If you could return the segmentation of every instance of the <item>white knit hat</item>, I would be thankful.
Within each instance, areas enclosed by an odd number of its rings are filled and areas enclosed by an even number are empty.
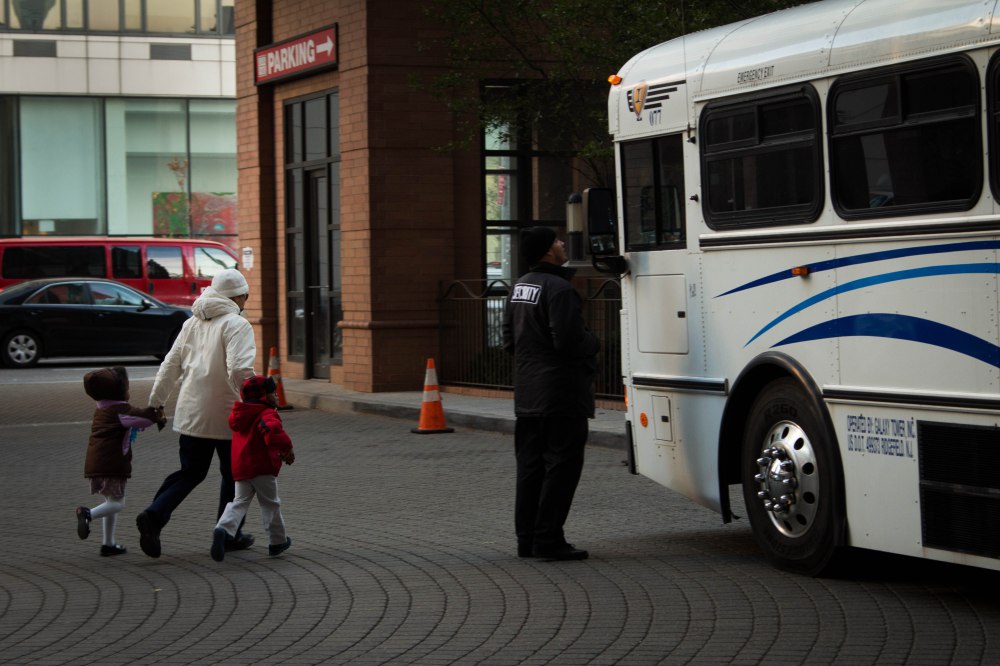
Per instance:
[[[228,298],[231,298],[249,293],[248,283],[242,274],[237,269],[226,269],[215,275],[212,281],[212,288],[221,295]]]

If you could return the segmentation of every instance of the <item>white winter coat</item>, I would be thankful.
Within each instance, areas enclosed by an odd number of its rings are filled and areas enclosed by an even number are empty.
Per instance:
[[[172,428],[179,433],[197,437],[229,440],[233,436],[227,420],[234,402],[240,399],[240,388],[245,380],[256,374],[253,366],[256,354],[255,340],[251,324],[241,316],[237,303],[208,287],[192,305],[193,316],[186,321],[159,369],[150,395],[149,404],[155,407],[165,405],[175,388],[180,387]]]

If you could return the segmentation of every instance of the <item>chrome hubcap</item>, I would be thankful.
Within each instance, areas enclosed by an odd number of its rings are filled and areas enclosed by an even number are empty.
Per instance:
[[[819,494],[819,478],[814,450],[805,432],[796,423],[783,421],[774,425],[767,434],[761,454],[756,463],[759,469],[755,477],[758,487],[757,497],[762,503],[776,529],[787,537],[794,538],[803,536],[811,527],[817,513]]]
[[[25,335],[16,335],[8,342],[7,353],[9,358],[18,364],[30,363],[38,353],[37,345],[32,337]]]

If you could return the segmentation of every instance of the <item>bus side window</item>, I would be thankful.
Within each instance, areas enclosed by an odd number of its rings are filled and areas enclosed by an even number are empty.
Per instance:
[[[701,160],[704,216],[709,227],[716,229],[743,226],[766,226],[809,223],[817,219],[824,203],[824,182],[819,98],[811,86],[799,86],[707,105],[701,117]]]
[[[981,154],[980,88],[976,66],[965,56],[950,56],[841,77],[831,88],[829,107],[831,184],[832,200],[841,217],[849,219],[911,215],[920,211],[969,210],[979,198],[982,185],[982,161],[968,156]]]

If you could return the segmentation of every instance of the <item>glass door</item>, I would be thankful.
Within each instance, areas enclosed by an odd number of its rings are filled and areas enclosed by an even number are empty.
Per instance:
[[[307,361],[313,377],[329,379],[329,368],[332,359],[331,347],[332,333],[335,329],[337,321],[333,317],[334,311],[332,300],[333,284],[331,267],[334,263],[331,259],[329,192],[327,172],[324,168],[307,171],[306,176],[306,233],[308,240],[306,278],[306,328],[308,332]]]

